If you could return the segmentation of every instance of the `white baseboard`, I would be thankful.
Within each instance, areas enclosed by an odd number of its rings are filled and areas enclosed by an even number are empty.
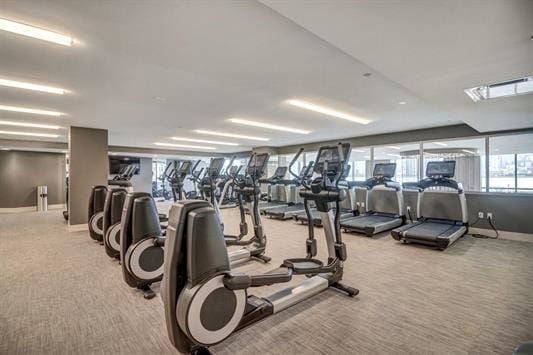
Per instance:
[[[64,204],[52,204],[48,206],[48,209],[51,210],[62,210],[66,209],[66,205]]]
[[[28,212],[32,212],[37,211],[37,206],[26,206],[28,207],[7,208],[0,208],[0,213],[15,213]],[[52,205],[48,205],[48,210],[58,210],[65,209],[67,205],[63,204],[50,204]]]
[[[520,233],[514,232],[504,231],[498,230],[500,240],[501,239],[513,240],[518,241],[533,242],[533,234]],[[490,236],[494,236],[495,234],[494,230],[489,229],[473,228],[469,228],[468,234],[481,234]]]
[[[75,232],[84,231],[88,230],[88,224],[84,224],[70,225],[69,223],[68,228],[69,232]]]
[[[27,207],[9,208],[0,208],[0,213],[14,213],[29,212],[36,211],[36,206],[31,206]]]

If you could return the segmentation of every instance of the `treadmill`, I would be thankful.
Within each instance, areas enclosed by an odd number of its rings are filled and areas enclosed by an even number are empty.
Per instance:
[[[275,169],[274,175],[266,179],[261,179],[259,182],[262,184],[268,184],[268,201],[259,203],[259,209],[260,213],[272,208],[276,208],[287,205],[287,201],[279,200],[279,194],[276,194],[276,199],[272,199],[272,189],[275,188],[283,182],[288,169],[286,166],[280,166]]]
[[[274,219],[284,220],[292,218],[295,215],[305,211],[305,208],[303,202],[299,203],[296,196],[299,196],[296,190],[293,195],[290,191],[291,188],[297,189],[310,179],[313,174],[313,162],[310,162],[308,166],[303,166],[298,176],[292,171],[292,167],[303,151],[302,147],[295,156],[289,165],[289,173],[294,176],[295,179],[279,181],[286,185],[286,195],[288,202],[286,205],[280,207],[268,209],[263,212],[267,217]],[[291,201],[290,196],[294,196],[296,197]]]
[[[426,178],[416,183],[405,183],[404,188],[409,189],[413,188],[418,190],[417,211],[417,221],[396,229],[391,232],[394,239],[405,243],[415,243],[433,247],[440,250],[447,248],[468,231],[468,220],[466,199],[462,184],[453,179],[456,161],[436,161],[427,163]],[[432,188],[440,190],[448,190],[427,194],[425,191]]]
[[[350,172],[351,166],[347,165],[343,172],[339,186],[348,190],[347,198],[342,203],[346,203],[350,206],[348,207],[341,208],[339,216],[341,221],[348,218],[356,216],[356,212],[354,206],[353,208],[354,195],[351,190],[353,187],[352,183],[345,181]],[[309,209],[313,221],[313,225],[318,227],[322,226],[322,221],[320,212],[315,208]],[[304,211],[292,216],[295,221],[301,222],[301,224],[308,224],[308,219],[307,214],[304,209]],[[336,209],[332,207],[333,212],[335,213]]]
[[[356,183],[356,188],[362,188],[367,190],[366,197],[366,204],[367,212],[357,216],[342,220],[340,224],[343,229],[348,232],[353,232],[362,233],[369,237],[382,232],[388,230],[401,226],[405,223],[405,217],[403,211],[403,200],[402,189],[400,184],[392,180],[395,174],[396,167],[396,163],[379,163],[374,166],[373,177],[359,184]]]

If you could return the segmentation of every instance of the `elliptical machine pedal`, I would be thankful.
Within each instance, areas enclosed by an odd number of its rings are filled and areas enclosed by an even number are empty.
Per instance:
[[[143,290],[143,297],[148,300],[153,298],[157,295],[156,294],[151,288],[149,285],[143,285],[143,286],[139,288],[142,292]]]
[[[353,297],[359,294],[359,290],[355,288],[348,286],[345,285],[339,282],[333,284],[329,287],[332,287],[347,294],[348,296]]]
[[[252,256],[252,258],[265,263],[269,263],[272,260],[271,257],[269,257],[265,255],[254,255],[256,256]]]

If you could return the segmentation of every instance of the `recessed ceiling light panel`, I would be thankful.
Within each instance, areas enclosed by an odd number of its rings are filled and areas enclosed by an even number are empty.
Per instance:
[[[0,18],[0,30],[2,30],[17,34],[34,38],[66,46],[71,46],[73,42],[72,38],[68,36],[36,27],[5,19],[6,18]]]

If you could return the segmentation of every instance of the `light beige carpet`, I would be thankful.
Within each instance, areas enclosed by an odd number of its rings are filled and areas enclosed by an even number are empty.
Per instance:
[[[386,235],[372,239],[356,235],[344,234],[349,256],[345,266],[345,283],[360,289],[361,293],[355,298],[349,298],[333,290],[324,292],[237,334],[211,349],[218,354],[510,354],[514,346],[533,337],[533,243],[502,240],[479,240],[465,236],[445,252],[399,244]],[[0,354],[123,354],[176,353],[166,336],[161,300],[159,296],[149,301],[143,299],[141,293],[124,284],[118,263],[108,258],[102,247],[90,239],[87,232],[69,233],[59,210],[42,214],[32,213],[0,215]],[[239,267],[240,271],[263,272],[275,267],[285,258],[304,256],[307,228],[289,221],[264,220],[269,239],[268,254],[274,258],[270,266],[255,262]],[[237,210],[224,210],[228,233],[237,230]],[[266,288],[253,289],[254,294],[265,295],[283,285],[277,285]],[[318,229],[317,237],[323,242],[322,230]]]

